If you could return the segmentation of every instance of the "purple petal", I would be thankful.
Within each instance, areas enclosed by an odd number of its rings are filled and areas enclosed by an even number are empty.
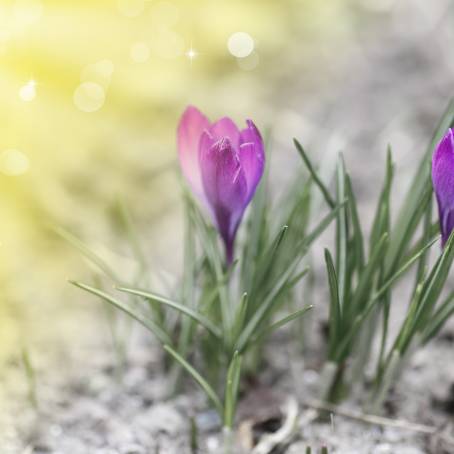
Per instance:
[[[192,106],[188,106],[181,117],[177,132],[177,143],[181,168],[185,176],[194,190],[199,196],[203,196],[203,189],[199,164],[199,143],[203,132],[210,128],[210,123],[206,117],[196,108]]]
[[[240,131],[232,120],[228,117],[224,117],[212,124],[210,129],[210,133],[214,136],[216,140],[223,138],[228,138],[235,149],[238,149],[240,142]]]
[[[432,175],[433,185],[438,204],[441,234],[442,232],[442,245],[444,245],[454,227],[454,133],[451,127],[435,149],[432,164]]]
[[[263,142],[260,133],[251,120],[247,120],[248,127],[241,132],[241,142],[239,154],[240,161],[245,175],[248,186],[248,201],[251,200],[255,192],[257,186],[262,176],[264,169],[265,159]]]
[[[247,127],[240,132],[240,143],[254,143],[263,148],[263,143],[261,135],[254,123],[250,120],[246,120]]]
[[[247,204],[248,189],[245,175],[242,169],[238,155],[229,138],[223,138],[213,143],[212,139],[208,133],[204,133],[200,142],[200,163],[203,186],[207,200],[211,208],[217,227],[226,247],[227,261],[231,263],[233,256],[233,245],[237,229]]]

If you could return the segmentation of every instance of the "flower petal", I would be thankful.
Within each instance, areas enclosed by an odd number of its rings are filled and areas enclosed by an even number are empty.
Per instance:
[[[259,132],[251,120],[247,120],[248,127],[241,132],[241,142],[239,154],[240,161],[245,175],[248,186],[248,201],[251,200],[255,192],[257,186],[263,174],[265,162],[265,158],[263,142]]]
[[[237,229],[247,204],[248,189],[246,180],[238,155],[229,138],[223,138],[213,143],[209,133],[204,133],[200,142],[200,163],[203,185],[206,197],[212,211],[217,227],[226,247],[228,263],[232,261],[233,245]]]
[[[263,141],[260,133],[255,125],[250,119],[246,120],[247,127],[240,132],[240,143],[254,143],[263,148]]]
[[[454,134],[453,129],[449,129],[446,134],[436,147],[433,158],[432,165],[432,176],[433,184],[438,204],[441,234],[442,232],[442,245],[446,242],[454,226]]]
[[[210,131],[217,141],[222,138],[228,138],[235,149],[238,149],[240,142],[240,131],[230,117],[224,117],[212,124]]]
[[[177,132],[177,143],[179,154],[180,163],[183,173],[196,193],[200,196],[203,194],[203,188],[201,178],[199,163],[199,143],[203,132],[210,128],[210,122],[196,107],[188,106],[181,117]]]

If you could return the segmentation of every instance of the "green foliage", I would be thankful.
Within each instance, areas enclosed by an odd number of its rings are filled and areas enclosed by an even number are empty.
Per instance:
[[[130,216],[124,204],[118,206],[125,232],[137,261],[139,273],[132,283],[125,282],[125,278],[74,237],[66,232],[62,235],[73,244],[113,282],[118,295],[113,295],[96,286],[73,282],[77,287],[93,294],[138,322],[154,335],[173,361],[176,385],[182,370],[187,372],[203,390],[220,415],[227,429],[233,426],[242,369],[250,367],[249,374],[260,363],[264,343],[274,331],[303,316],[311,307],[293,299],[294,290],[309,270],[301,264],[311,245],[344,208],[344,200],[335,201],[325,215],[309,230],[312,177],[301,184],[301,177],[284,196],[285,203],[270,201],[265,177],[258,188],[237,246],[238,261],[230,267],[225,266],[223,251],[217,232],[188,192],[183,193],[186,230],[184,242],[184,268],[180,285],[175,298],[164,296],[146,288],[148,267]],[[284,310],[288,303],[294,309]]]
[[[323,398],[332,401],[338,400],[349,390],[346,383],[359,384],[364,378],[365,365],[369,362],[373,340],[380,338],[380,349],[374,381],[374,401],[377,408],[408,354],[413,346],[420,345],[430,340],[454,311],[454,294],[449,295],[443,303],[437,304],[453,260],[453,246],[450,240],[429,273],[426,273],[429,249],[438,237],[438,225],[432,221],[432,190],[429,165],[434,146],[454,120],[454,102],[450,103],[423,158],[395,222],[391,222],[391,200],[393,192],[394,167],[390,148],[388,148],[384,182],[377,204],[367,245],[365,240],[352,184],[341,155],[338,161],[336,179],[336,197],[332,196],[327,187],[317,175],[315,168],[299,143],[295,139],[295,144],[329,207],[346,199],[347,203],[338,209],[336,218],[335,249],[334,259],[329,250],[325,250],[325,259],[330,295],[327,356],[327,364],[322,379]],[[415,289],[404,321],[388,352],[389,322],[393,285],[403,276],[411,272],[413,264],[417,264]],[[418,231],[423,233],[416,239]]]

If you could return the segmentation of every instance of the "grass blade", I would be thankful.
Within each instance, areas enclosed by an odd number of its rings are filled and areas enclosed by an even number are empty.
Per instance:
[[[153,302],[166,305],[175,309],[191,318],[205,328],[212,334],[219,339],[222,339],[222,333],[216,325],[203,315],[196,311],[179,303],[178,303],[167,298],[144,290],[124,287],[117,287],[117,290],[127,293],[142,297]]]
[[[236,405],[238,393],[241,369],[242,358],[238,351],[235,351],[227,373],[227,380],[225,394],[224,426],[232,429],[233,425]]]
[[[82,283],[74,281],[68,281],[73,285],[79,288],[99,297],[125,313],[138,322],[151,332],[164,344],[170,343],[171,341],[167,333],[151,319],[130,308],[122,302],[114,298],[110,295],[98,289]]]
[[[329,335],[330,343],[328,355],[331,360],[341,334],[342,324],[342,309],[339,294],[338,282],[336,273],[331,254],[328,249],[325,249],[325,261],[327,270],[330,292],[329,326]]]
[[[319,188],[325,199],[328,205],[333,209],[336,205],[328,189],[322,181],[315,170],[303,147],[295,137],[293,141],[296,148],[300,155],[312,178],[316,184]]]
[[[116,282],[121,282],[121,280],[115,271],[100,257],[84,244],[81,240],[71,233],[65,229],[61,227],[57,226],[52,226],[53,231],[82,253],[85,257],[99,269],[107,276],[111,279]]]
[[[261,338],[270,334],[275,331],[281,327],[298,318],[302,316],[314,307],[310,305],[299,310],[294,312],[283,318],[273,323],[259,332],[251,341],[251,343],[257,342]]]
[[[188,372],[199,385],[203,390],[214,405],[222,419],[224,412],[223,406],[219,398],[214,390],[210,385],[200,374],[196,369],[192,366],[180,355],[169,345],[164,345],[164,349]]]

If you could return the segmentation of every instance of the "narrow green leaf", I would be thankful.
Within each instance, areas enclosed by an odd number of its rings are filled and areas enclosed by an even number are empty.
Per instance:
[[[388,146],[387,155],[385,177],[382,190],[380,195],[372,225],[372,231],[370,237],[370,250],[372,254],[375,248],[377,243],[384,233],[389,233],[390,229],[390,195],[394,171],[394,166],[392,160],[391,146]]]
[[[273,264],[280,247],[285,237],[288,230],[288,226],[284,225],[280,229],[272,243],[266,252],[264,253],[263,258],[258,266],[257,275],[255,285],[257,286],[261,286],[269,271]]]
[[[300,249],[307,249],[320,235],[329,225],[336,216],[337,216],[339,209],[345,205],[346,201],[345,200],[339,205],[338,205],[318,223],[316,227],[303,239],[298,247]]]
[[[123,287],[117,287],[117,290],[127,293],[142,297],[151,301],[169,306],[188,316],[205,328],[212,334],[219,339],[222,339],[222,334],[217,326],[202,314],[177,302],[171,300],[167,298],[151,292],[139,289]]]
[[[452,264],[454,257],[454,230],[445,245],[443,252],[437,261],[425,282],[421,295],[421,299],[415,319],[415,329],[422,330],[427,323],[438,299],[442,291]]]
[[[314,307],[310,305],[299,310],[294,312],[283,318],[273,323],[267,327],[263,329],[256,335],[254,337],[251,341],[251,343],[255,343],[263,337],[267,336],[281,327],[298,318],[302,316]]]
[[[239,335],[243,329],[247,312],[248,305],[249,299],[247,293],[244,293],[241,298],[234,320],[233,333],[233,339],[235,343]]]
[[[335,203],[328,189],[322,181],[315,170],[303,147],[294,137],[293,142],[310,174],[314,181],[320,189],[326,201],[330,208],[334,208],[336,204]]]
[[[327,270],[330,292],[329,328],[330,348],[329,357],[331,360],[335,348],[338,343],[342,329],[342,309],[339,297],[339,292],[337,276],[331,255],[328,249],[325,249],[325,261]]]
[[[424,344],[433,338],[437,334],[444,324],[454,313],[454,293],[453,291],[440,306],[431,318],[429,322],[425,327],[423,332],[423,336],[422,343]]]
[[[227,380],[225,392],[225,401],[224,422],[224,426],[228,428],[232,428],[234,421],[235,411],[238,393],[241,369],[242,358],[238,351],[235,351],[227,372]]]
[[[53,226],[52,228],[54,232],[64,239],[74,247],[80,251],[86,258],[103,272],[107,276],[111,279],[116,282],[121,282],[121,280],[115,271],[100,257],[90,249],[80,240],[74,235],[63,228],[58,226]]]
[[[393,283],[401,277],[420,257],[425,251],[433,245],[438,238],[438,237],[431,240],[412,256],[408,259],[406,261],[391,277],[387,279],[387,280],[375,293],[372,298],[372,300],[375,300],[382,296],[390,287]]]
[[[431,187],[430,164],[433,151],[436,145],[441,139],[448,128],[454,126],[454,99],[451,99],[441,119],[420,163],[419,167],[414,176],[411,184],[403,201],[395,227],[393,236],[391,240],[390,250],[392,251],[388,264],[394,263],[399,255],[402,243],[405,242],[405,238],[411,228],[408,228],[413,221],[414,213],[418,211],[418,207],[426,189]]]
[[[340,206],[337,216],[336,225],[336,264],[337,286],[339,306],[343,309],[346,295],[347,277],[347,253],[348,231],[348,222],[346,214],[346,205],[341,205],[341,202],[346,199],[345,182],[345,166],[342,154],[340,153],[338,158],[337,175],[337,190],[336,194],[337,198],[337,205]],[[349,305],[349,299],[346,299],[345,304]]]
[[[169,343],[171,340],[167,333],[158,325],[154,321],[147,317],[106,293],[100,290],[79,282],[73,281],[68,281],[73,285],[97,296],[119,309],[137,321],[154,334],[164,344]]]
[[[364,265],[365,260],[364,255],[364,242],[361,224],[360,221],[357,209],[357,204],[350,177],[347,173],[346,175],[346,194],[348,201],[348,205],[350,212],[350,217],[352,221],[353,232],[352,234],[355,253],[355,261],[357,265],[357,269],[361,271]]]
[[[352,312],[357,312],[358,308],[362,307],[362,303],[366,302],[368,296],[372,290],[374,278],[379,270],[379,266],[382,259],[386,252],[386,247],[388,239],[388,234],[384,233],[375,247],[372,255],[366,265],[365,265],[357,284],[352,302]]]
[[[372,295],[367,304],[364,305],[364,309],[362,313],[357,315],[354,320],[349,331],[345,333],[341,341],[336,349],[336,362],[342,361],[348,353],[348,350],[353,338],[357,335],[362,325],[369,315],[376,304],[380,299],[399,278],[417,261],[422,253],[428,248],[432,246],[436,239],[434,239],[424,246],[415,254],[389,279]]]
[[[298,260],[295,260],[294,263],[283,272],[278,281],[266,296],[264,300],[259,304],[257,309],[252,316],[241,333],[236,344],[237,345],[236,349],[241,353],[243,352],[260,323],[262,322],[266,315],[270,310],[279,300],[279,298],[283,291],[288,289],[287,285],[293,274],[298,263]]]
[[[191,365],[169,345],[164,345],[164,349],[188,372],[199,385],[203,390],[214,405],[220,416],[223,417],[224,411],[223,406],[219,398],[213,388],[209,384],[193,366]]]

